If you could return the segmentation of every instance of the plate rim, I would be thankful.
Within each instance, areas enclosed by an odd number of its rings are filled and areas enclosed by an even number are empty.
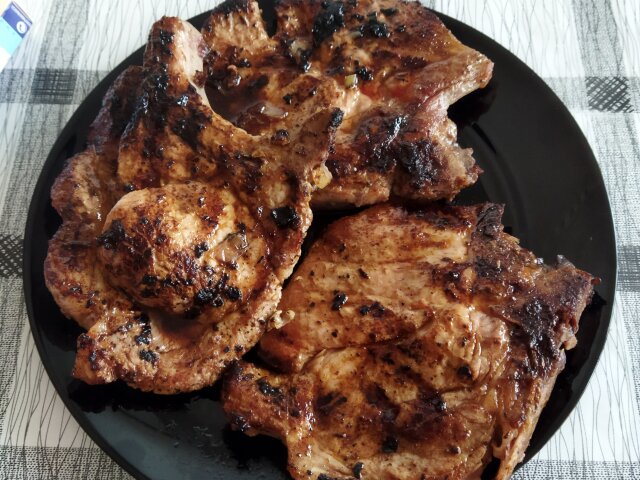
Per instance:
[[[44,361],[47,357],[41,329],[34,316],[33,305],[31,242],[37,211],[42,203],[41,197],[50,193],[43,190],[56,163],[54,153],[59,152],[76,131],[73,127],[78,123],[83,105],[98,91],[105,91],[122,71],[133,63],[134,57],[141,56],[146,46],[146,42],[126,57],[116,66],[86,95],[66,122],[64,128],[60,131],[43,164],[32,192],[26,220],[22,250],[22,275],[24,299],[31,333],[42,364],[58,395],[77,423],[98,446],[122,468],[136,479],[151,480],[148,476],[116,450],[92,424],[85,413],[66,393],[66,384],[58,380],[50,361]],[[582,160],[592,165],[605,192],[608,229],[613,251],[608,253],[612,258],[613,263],[610,284],[611,300],[605,320],[606,325],[600,328],[591,345],[597,351],[593,368],[589,371],[584,384],[565,405],[569,408],[554,420],[557,425],[546,439],[535,449],[527,448],[524,459],[516,466],[514,472],[520,469],[536,456],[539,452],[560,429],[574,410],[585,392],[602,358],[602,353],[608,338],[617,295],[618,269],[617,235],[609,193],[599,164],[587,138],[568,108],[543,79],[519,57],[496,40],[460,20],[437,11],[422,4],[426,8],[438,16],[449,29],[454,25],[465,29],[482,40],[491,42],[538,83],[541,89],[545,90],[550,101],[556,104],[565,115],[590,154]],[[213,8],[188,19],[188,23],[195,24],[203,22],[212,12]]]

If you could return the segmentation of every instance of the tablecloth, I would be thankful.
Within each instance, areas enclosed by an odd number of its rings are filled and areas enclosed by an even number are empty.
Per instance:
[[[499,42],[534,69],[566,104],[591,143],[607,185],[617,233],[619,264],[618,288],[608,340],[586,392],[567,421],[539,454],[514,476],[518,479],[619,479],[640,478],[640,0],[484,0],[430,1],[426,5],[471,25]],[[217,1],[191,0],[19,0],[35,24],[0,77],[0,479],[124,479],[131,478],[87,437],[62,404],[46,375],[29,330],[22,290],[21,253],[26,214],[38,173],[62,127],[92,88],[126,56],[143,44],[152,22],[165,14],[188,18],[212,8]]]

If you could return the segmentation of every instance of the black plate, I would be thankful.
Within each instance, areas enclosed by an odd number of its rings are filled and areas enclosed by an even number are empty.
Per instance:
[[[606,338],[614,297],[616,274],[616,250],[611,214],[601,174],[587,141],[563,104],[535,73],[496,42],[460,22],[440,14],[444,22],[461,41],[481,51],[495,62],[494,76],[488,87],[461,100],[451,110],[451,116],[458,125],[460,144],[474,148],[476,160],[485,171],[477,185],[464,192],[458,201],[466,203],[485,200],[506,203],[505,225],[528,248],[550,261],[560,252],[577,265],[602,279],[595,300],[582,317],[577,347],[568,353],[566,366],[541,417],[528,449],[526,460],[536,454],[562,424],[582,394],[595,367]],[[170,479],[285,479],[286,450],[278,441],[263,437],[250,439],[226,429],[216,386],[196,393],[167,397],[137,392],[120,384],[90,387],[70,378],[79,327],[63,317],[44,284],[43,265],[48,241],[60,222],[50,203],[49,191],[66,158],[83,149],[87,128],[97,113],[103,95],[115,77],[129,65],[142,63],[142,48],[119,65],[92,92],[75,113],[53,147],[37,183],[28,216],[24,252],[24,279],[25,299],[35,342],[50,378],[71,413],[93,440],[121,465],[137,478]],[[198,27],[206,17],[205,13],[191,20]]]

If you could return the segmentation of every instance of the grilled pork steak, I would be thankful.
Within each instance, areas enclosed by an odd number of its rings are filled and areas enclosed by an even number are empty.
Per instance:
[[[143,76],[142,67],[129,67],[118,77],[105,96],[102,107],[89,132],[87,149],[70,159],[52,187],[52,204],[63,219],[63,224],[50,241],[45,266],[45,279],[47,286],[64,314],[73,319],[86,329],[90,328],[97,319],[110,315],[121,316],[132,309],[131,301],[109,285],[97,261],[97,245],[94,238],[101,233],[106,216],[118,199],[126,193],[116,176],[118,151],[120,137],[128,122],[134,108],[137,90]]]
[[[279,308],[290,322],[264,336],[260,346],[263,357],[286,373],[274,373],[243,362],[230,371],[223,390],[224,407],[233,427],[251,435],[265,433],[284,440],[289,450],[289,471],[295,479],[372,479],[477,478],[493,457],[501,461],[497,478],[507,478],[522,458],[537,421],[565,361],[564,350],[573,347],[579,319],[591,295],[594,278],[562,259],[554,266],[547,266],[502,231],[500,205],[486,204],[469,207],[434,207],[412,211],[384,204],[335,222],[311,249],[284,292]]]
[[[162,18],[152,29],[144,60],[144,77],[139,80],[138,99],[120,141],[116,167],[104,175],[80,170],[86,159],[96,169],[102,167],[91,149],[74,160],[53,189],[54,201],[68,195],[70,208],[58,202],[64,221],[59,237],[88,215],[95,217],[82,238],[90,253],[73,257],[74,265],[61,265],[62,280],[56,277],[58,264],[67,262],[54,240],[50,254],[49,285],[64,285],[73,292],[85,294],[86,281],[98,279],[103,299],[108,293],[118,300],[95,308],[80,301],[63,310],[90,329],[79,338],[74,375],[88,383],[103,383],[121,379],[139,389],[163,393],[195,390],[214,383],[223,368],[258,342],[279,300],[282,283],[290,274],[300,254],[301,243],[311,222],[310,196],[317,186],[328,182],[324,162],[343,113],[337,109],[318,109],[283,135],[252,136],[213,113],[202,87],[203,56],[208,52],[197,29],[177,18]],[[128,192],[111,199],[108,179]],[[67,176],[80,186],[71,189]]]
[[[217,7],[203,29],[203,35],[211,50],[207,60],[209,93],[223,113],[237,125],[254,133],[276,131],[305,105],[324,101],[325,95],[319,95],[315,84],[321,80],[335,84],[336,92],[332,96],[346,113],[327,165],[333,176],[330,186],[314,194],[314,205],[323,208],[380,203],[392,195],[416,201],[451,198],[463,188],[475,182],[479,171],[468,149],[462,149],[456,142],[456,127],[446,116],[448,106],[466,94],[487,84],[491,76],[492,64],[485,56],[459,42],[436,16],[417,2],[398,2],[390,0],[327,1],[313,0],[285,0],[276,2],[277,30],[273,37],[268,36],[256,2],[244,0],[229,0]]]

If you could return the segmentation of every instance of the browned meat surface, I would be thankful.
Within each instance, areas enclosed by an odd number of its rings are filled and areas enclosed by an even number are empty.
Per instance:
[[[301,243],[311,222],[310,198],[313,191],[329,179],[323,164],[343,112],[337,109],[318,108],[299,122],[291,122],[285,135],[252,136],[223,119],[212,111],[202,87],[203,58],[208,51],[197,29],[177,18],[163,18],[153,27],[145,54],[144,77],[139,80],[138,100],[120,142],[116,160],[103,175],[95,170],[104,167],[92,149],[74,159],[53,190],[54,204],[63,216],[64,224],[57,235],[76,246],[73,229],[75,218],[87,214],[98,219],[89,225],[82,239],[87,248],[69,259],[57,252],[54,240],[49,258],[65,266],[58,268],[49,260],[49,283],[57,299],[68,293],[60,287],[74,280],[82,288],[69,287],[75,302],[62,310],[90,329],[79,338],[74,375],[88,383],[103,383],[121,379],[137,388],[163,393],[194,390],[213,383],[228,363],[238,358],[258,341],[279,301],[282,283],[290,274],[300,254]],[[93,281],[104,295],[90,298],[108,301],[92,309],[82,280]],[[95,124],[109,123],[103,114]],[[59,198],[69,202],[72,216]],[[109,156],[117,151],[109,142]],[[111,192],[129,192],[113,197]],[[56,277],[58,270],[67,278]]]
[[[116,179],[118,148],[121,135],[133,111],[137,90],[143,75],[141,67],[130,67],[118,77],[105,96],[102,107],[89,132],[87,149],[70,159],[52,188],[52,204],[63,219],[63,225],[51,240],[45,265],[45,279],[48,287],[64,314],[73,319],[85,328],[90,328],[97,319],[112,314],[117,316],[131,308],[131,302],[107,283],[96,259],[97,249],[95,238],[101,232],[106,216],[116,202],[125,192]]]
[[[284,440],[289,450],[289,471],[295,479],[476,479],[494,456],[500,463],[497,478],[508,478],[523,456],[535,425],[566,359],[564,351],[574,345],[579,318],[592,293],[593,278],[563,259],[550,267],[518,245],[518,240],[502,232],[502,206],[486,204],[469,207],[435,207],[412,211],[387,204],[335,222],[309,252],[285,290],[279,307],[288,324],[267,334],[261,342],[262,355],[287,373],[274,373],[243,362],[230,371],[223,390],[224,407],[233,427],[251,435],[265,433]]]
[[[492,64],[485,56],[459,42],[434,14],[416,2],[388,0],[329,1],[311,0],[284,0],[276,2],[277,30],[273,37],[268,36],[257,3],[245,0],[228,0],[216,9],[203,29],[203,35],[211,51],[207,59],[209,93],[218,111],[238,125],[253,133],[278,131],[287,118],[331,97],[345,112],[345,119],[337,135],[335,147],[326,164],[334,177],[329,186],[314,195],[314,206],[325,208],[378,203],[394,196],[420,201],[452,197],[463,188],[475,182],[479,171],[468,149],[462,149],[456,142],[456,127],[447,117],[447,107],[464,95],[487,84],[491,76]],[[315,86],[321,81],[327,86],[321,91]]]

